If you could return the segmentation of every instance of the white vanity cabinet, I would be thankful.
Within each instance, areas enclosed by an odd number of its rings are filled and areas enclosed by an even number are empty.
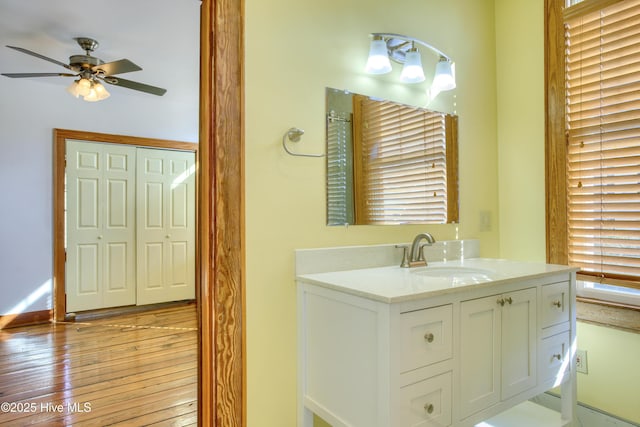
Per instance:
[[[571,425],[575,406],[575,375],[570,350],[575,334],[575,270],[557,266],[532,273],[531,266],[526,264],[523,273],[496,274],[493,279],[480,283],[465,284],[447,283],[443,280],[417,279],[406,269],[381,268],[299,275],[297,279],[298,297],[298,427],[312,427],[314,412],[334,427],[419,427],[474,426],[557,385],[561,385],[563,416],[558,415],[558,426]],[[504,262],[495,265],[488,261],[476,261],[477,265],[506,268]]]

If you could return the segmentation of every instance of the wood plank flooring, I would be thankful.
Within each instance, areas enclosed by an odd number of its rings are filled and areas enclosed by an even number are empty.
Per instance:
[[[197,325],[195,304],[98,319],[0,330],[0,426],[42,425],[51,426],[188,426],[197,424]]]

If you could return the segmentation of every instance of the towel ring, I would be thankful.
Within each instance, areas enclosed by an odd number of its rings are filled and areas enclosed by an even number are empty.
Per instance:
[[[282,144],[284,149],[289,155],[303,157],[316,157],[316,158],[325,156],[325,154],[305,154],[297,153],[290,151],[286,144],[287,140],[294,142],[300,142],[301,137],[304,133],[304,130],[298,128],[292,127],[284,134],[282,140]]]

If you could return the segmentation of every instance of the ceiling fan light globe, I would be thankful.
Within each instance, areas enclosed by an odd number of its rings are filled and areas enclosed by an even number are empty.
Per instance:
[[[86,97],[90,94],[92,87],[91,88],[91,83],[88,79],[82,78],[77,82],[78,90],[78,94],[81,96]]]
[[[96,89],[91,88],[88,94],[83,97],[84,101],[90,102],[94,102],[99,101],[97,94],[95,90]]]
[[[69,93],[76,98],[80,97],[79,88],[77,81],[73,81],[69,87],[67,88],[67,92]]]
[[[98,82],[99,83],[95,83],[93,87],[93,91],[95,92],[97,99],[98,100],[103,100],[109,97],[111,95],[110,94],[102,84]]]

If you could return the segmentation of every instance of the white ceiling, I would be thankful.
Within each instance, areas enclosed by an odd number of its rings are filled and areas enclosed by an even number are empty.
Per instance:
[[[122,75],[123,78],[165,88],[171,101],[184,105],[198,105],[199,20],[200,0],[110,0],[106,2],[67,0],[0,0],[0,73],[39,72],[66,72],[63,67],[5,47],[9,45],[21,47],[65,63],[71,55],[84,54],[73,37],[85,36],[95,39],[101,44],[93,54],[106,62],[127,58],[144,69]],[[48,77],[12,79],[12,84],[21,84],[27,90],[40,84],[59,85],[63,90],[71,82],[70,78]],[[112,95],[129,92],[126,96],[155,96],[114,86],[107,86]],[[0,79],[9,79],[1,75]]]

